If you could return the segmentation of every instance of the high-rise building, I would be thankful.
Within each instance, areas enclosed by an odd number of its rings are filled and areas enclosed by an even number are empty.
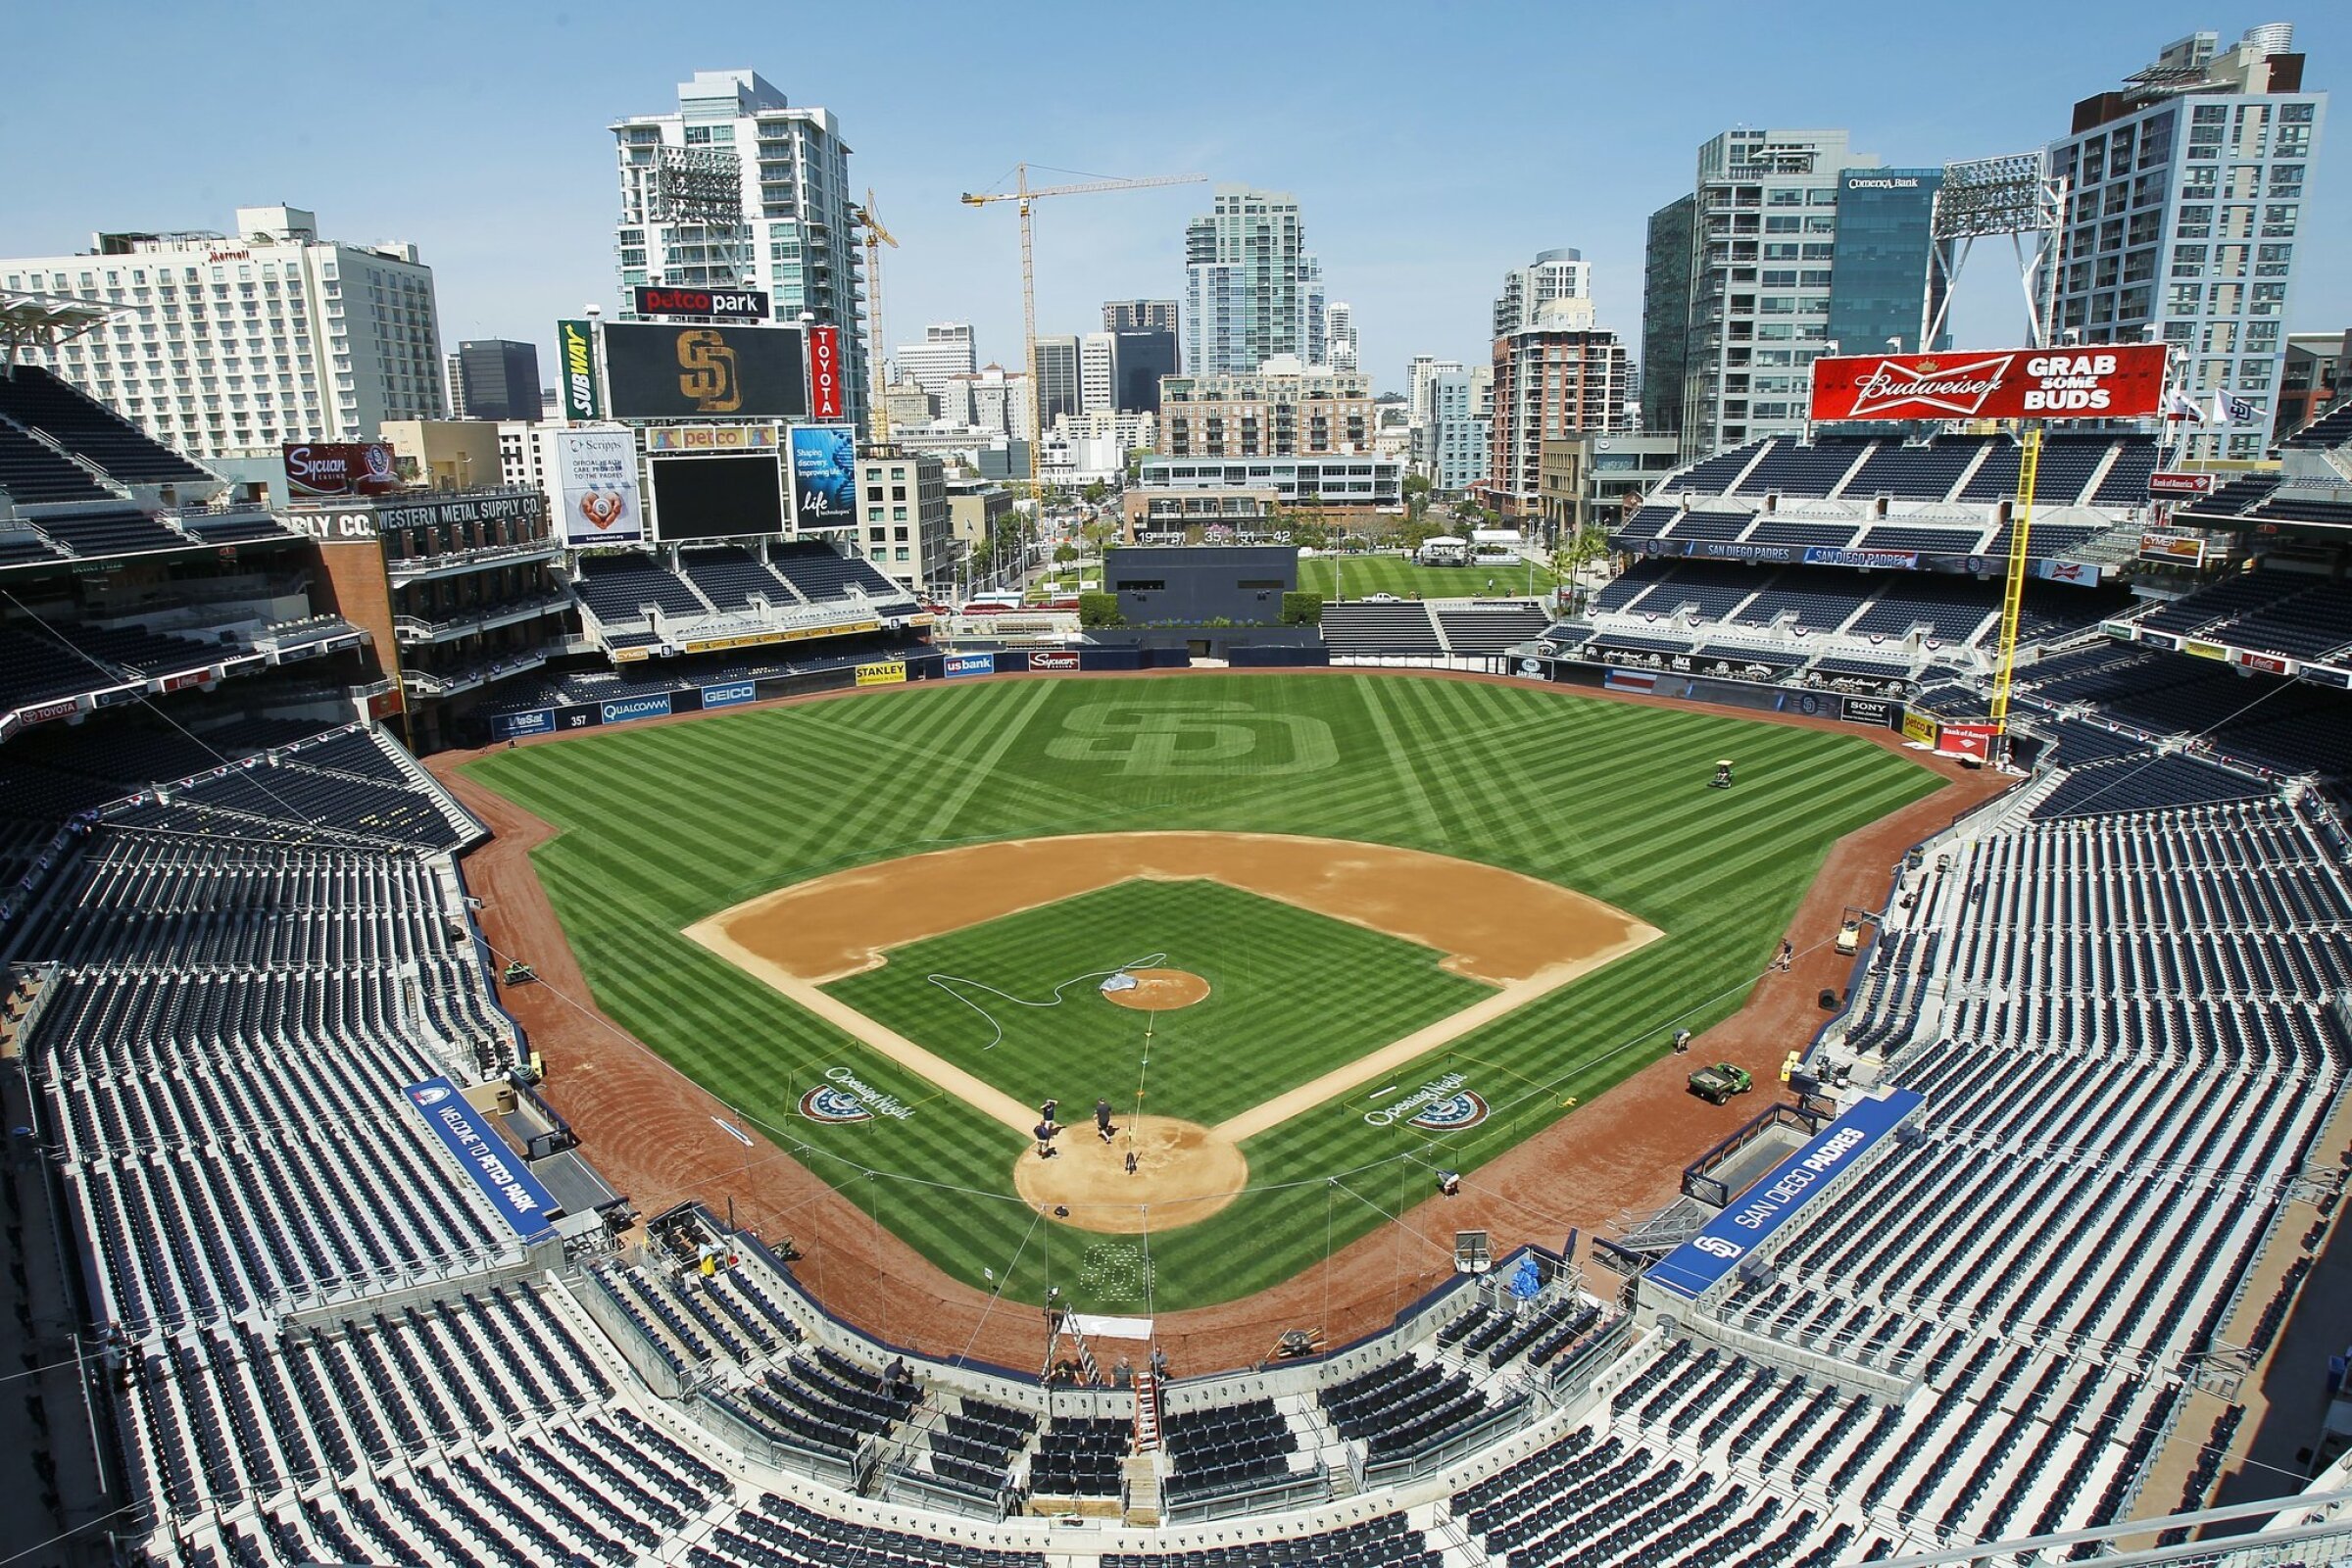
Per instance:
[[[1374,417],[1368,377],[1301,364],[1295,356],[1279,356],[1252,373],[1170,377],[1163,382],[1159,452],[1164,456],[1219,458],[1304,457],[1369,453]]]
[[[1686,195],[1653,213],[1648,220],[1645,249],[1641,398],[1641,429],[1652,434],[1678,434],[1682,427],[1684,382],[1688,368],[1696,197]]]
[[[1212,211],[1190,221],[1186,234],[1187,285],[1184,365],[1195,375],[1249,374],[1276,356],[1292,356],[1310,366],[1326,362],[1320,266],[1306,250],[1298,206],[1294,196],[1222,183],[1215,188]]]
[[[461,418],[499,421],[539,419],[541,409],[541,390],[536,344],[510,340],[466,340],[449,358],[454,368],[450,383],[453,415]]]
[[[2055,283],[2054,328],[2092,342],[2137,342],[2153,332],[2185,358],[2189,386],[2207,407],[2225,389],[2262,412],[2257,423],[2188,433],[2186,456],[2207,459],[2258,458],[2268,440],[2295,278],[2308,247],[2299,230],[2318,152],[2327,96],[2303,89],[2304,57],[2294,52],[2290,24],[2255,26],[2225,52],[2212,31],[2178,39],[2120,88],[2077,103],[2070,133],[2049,145],[2051,172],[2071,187]]]
[[[1423,466],[1436,491],[1447,494],[1463,493],[1486,480],[1491,470],[1489,418],[1480,416],[1484,376],[1458,368],[1434,374],[1428,380],[1430,414]]]
[[[1035,373],[1038,379],[1039,416],[1049,431],[1059,415],[1080,413],[1082,394],[1078,338],[1073,335],[1038,336],[1035,346]]]
[[[615,138],[622,211],[614,235],[624,318],[635,287],[650,284],[726,289],[747,286],[767,291],[774,319],[793,323],[804,314],[841,328],[846,401],[855,415],[868,384],[858,251],[855,242],[847,145],[829,110],[791,107],[784,94],[750,70],[701,72],[678,87],[678,112],[622,119],[610,126]]]
[[[1350,303],[1334,301],[1330,303],[1325,313],[1328,347],[1328,362],[1335,370],[1353,371],[1359,368],[1357,339]]]
[[[1172,326],[1113,330],[1111,334],[1113,399],[1116,412],[1138,414],[1159,412],[1161,378],[1180,373],[1176,332]]]
[[[1535,324],[1539,308],[1549,300],[1570,298],[1591,299],[1590,267],[1579,250],[1562,248],[1540,252],[1529,266],[1511,269],[1505,272],[1502,288],[1494,305],[1492,336],[1497,337]]]
[[[1415,355],[1408,364],[1407,388],[1409,422],[1416,427],[1428,424],[1431,417],[1429,387],[1432,378],[1440,374],[1465,368],[1461,362],[1438,359],[1429,355]]]
[[[1103,329],[1109,331],[1163,330],[1173,335],[1179,335],[1180,305],[1178,301],[1170,299],[1139,299],[1105,302],[1102,307]]]
[[[927,324],[923,342],[898,345],[891,353],[899,380],[919,383],[935,401],[944,398],[951,377],[974,373],[977,366],[972,328],[969,322],[947,322]]]
[[[1022,441],[1033,437],[1035,405],[1030,395],[1027,375],[1021,371],[1009,371],[992,362],[971,374],[951,376],[942,399],[940,422]]]
[[[1630,357],[1615,333],[1595,327],[1592,300],[1565,296],[1546,302],[1536,310],[1534,324],[1494,339],[1493,358],[1493,415],[1490,441],[1489,501],[1508,517],[1525,520],[1542,514],[1542,443],[1587,433],[1628,430]]]
[[[876,568],[918,595],[950,576],[955,551],[943,459],[934,455],[901,455],[860,458],[857,466],[860,499],[862,554]]]
[[[0,261],[0,285],[17,290],[121,304],[131,309],[93,331],[24,353],[140,425],[151,437],[200,458],[273,457],[283,442],[373,439],[385,419],[440,418],[447,405],[432,273],[412,244],[358,245],[319,240],[314,213],[284,206],[237,208],[233,233],[99,233],[83,254]]]
[[[1079,340],[1080,410],[1089,414],[1116,411],[1115,334],[1108,331],[1084,333]]]
[[[1694,192],[1658,210],[1649,221],[1644,275],[1644,412],[1650,423],[1679,432],[1685,453],[1694,457],[1763,436],[1800,433],[1805,423],[1810,364],[1837,338],[1849,353],[1883,349],[1891,338],[1916,351],[1938,299],[1944,272],[1930,264],[1933,209],[1941,170],[1885,169],[1875,157],[1851,152],[1845,130],[1741,129],[1725,132],[1700,146]]]

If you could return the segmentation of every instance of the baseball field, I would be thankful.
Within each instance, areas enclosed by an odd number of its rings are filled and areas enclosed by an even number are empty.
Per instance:
[[[1195,676],[957,682],[602,734],[489,755],[467,772],[561,830],[533,858],[603,1009],[955,1277],[1034,1302],[1051,1283],[1085,1307],[1165,1311],[1237,1298],[1287,1278],[1423,1197],[1439,1169],[1475,1170],[1740,1004],[1834,839],[1936,788],[1936,776],[1860,737],[1519,687],[1401,676]],[[1050,1099],[1063,1126],[1040,1158],[1035,1123]],[[1735,789],[1706,787],[1719,758],[1738,760]]]

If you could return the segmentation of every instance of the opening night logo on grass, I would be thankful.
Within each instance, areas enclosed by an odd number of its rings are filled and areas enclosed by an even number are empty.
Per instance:
[[[859,1080],[850,1069],[835,1066],[824,1073],[829,1083],[807,1092],[799,1102],[800,1113],[808,1120],[831,1124],[847,1124],[870,1120],[878,1115],[900,1120],[911,1119],[913,1111],[906,1102]]]
[[[1490,1115],[1490,1106],[1483,1097],[1465,1088],[1466,1078],[1460,1073],[1448,1073],[1421,1087],[1416,1093],[1364,1114],[1364,1120],[1372,1126],[1389,1126],[1402,1119],[1409,1126],[1434,1131],[1457,1131],[1481,1125]]]

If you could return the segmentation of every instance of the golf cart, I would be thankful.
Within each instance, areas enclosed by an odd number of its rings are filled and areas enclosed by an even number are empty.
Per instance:
[[[1735,1096],[1749,1093],[1753,1087],[1752,1075],[1745,1069],[1729,1062],[1718,1062],[1690,1072],[1688,1081],[1690,1092],[1713,1104],[1722,1105]]]

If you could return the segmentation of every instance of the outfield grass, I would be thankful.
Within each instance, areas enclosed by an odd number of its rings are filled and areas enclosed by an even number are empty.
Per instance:
[[[1074,1122],[1102,1095],[1125,1114],[1141,1081],[1146,1014],[1104,1001],[1092,978],[1067,987],[1059,1005],[1024,1005],[968,986],[932,984],[933,973],[972,980],[1039,1004],[1075,977],[1118,967],[1164,951],[1163,966],[1198,973],[1212,989],[1204,1002],[1155,1015],[1149,1058],[1148,1110],[1212,1125],[1492,995],[1494,987],[1439,969],[1440,953],[1209,880],[1127,882],[893,951],[884,966],[836,981],[826,991],[1030,1105],[1056,1097]]]
[[[1303,558],[1298,562],[1299,590],[1335,598],[1334,583],[1352,601],[1380,591],[1407,598],[1445,598],[1487,597],[1491,580],[1494,597],[1527,597],[1531,574],[1527,564],[1455,567],[1423,566],[1392,555],[1334,558]],[[1538,564],[1533,572],[1534,593],[1543,594],[1558,580],[1549,568]]]
[[[1136,1304],[1136,1289],[1090,1267],[1113,1243],[1061,1230],[1032,1239],[1033,1214],[1010,1191],[1018,1141],[678,934],[685,925],[755,895],[837,868],[975,839],[1151,828],[1271,831],[1388,843],[1485,861],[1573,887],[1646,919],[1666,937],[1492,1023],[1397,1077],[1410,1084],[1455,1069],[1495,1108],[1486,1125],[1446,1136],[1367,1124],[1353,1105],[1320,1106],[1248,1142],[1252,1190],[1212,1219],[1150,1239],[1157,1309],[1236,1298],[1289,1276],[1423,1192],[1427,1160],[1471,1170],[1662,1053],[1675,1026],[1704,1027],[1740,1005],[1835,838],[1935,789],[1935,775],[1862,738],[1522,687],[1408,678],[1199,674],[1175,678],[939,684],[499,752],[468,765],[473,775],[564,830],[534,858],[604,1008],[830,1179],[871,1199],[879,1220],[967,1282],[989,1267],[1022,1300],[1056,1283],[1083,1304]],[[827,1126],[790,1119],[787,1089],[835,1064],[919,1107],[912,1118]],[[1119,739],[1247,729],[1251,745],[1199,750]],[[1738,790],[1705,787],[1719,757],[1740,761]],[[1144,949],[1176,945],[1139,930]]]

